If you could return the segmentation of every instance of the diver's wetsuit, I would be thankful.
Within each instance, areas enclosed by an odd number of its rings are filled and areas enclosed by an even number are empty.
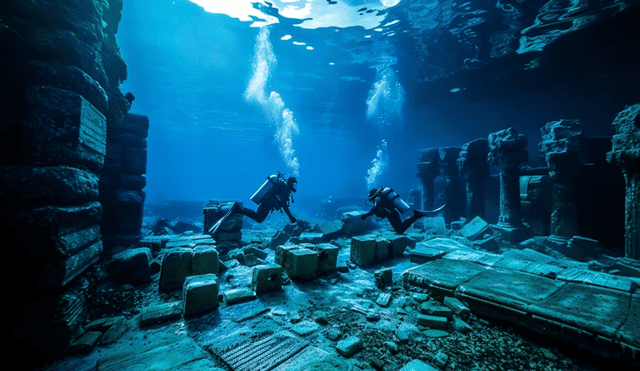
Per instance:
[[[289,218],[292,223],[296,223],[296,218],[292,216],[289,207],[289,200],[291,196],[291,191],[286,184],[280,182],[274,186],[274,187],[263,199],[259,205],[257,211],[245,208],[237,204],[236,203],[238,209],[231,213],[238,213],[246,216],[252,219],[258,223],[262,223],[272,210],[280,210],[281,207]]]
[[[434,214],[434,212],[418,210],[414,210],[413,215],[403,222],[401,219],[399,211],[392,205],[392,203],[385,198],[381,197],[377,197],[373,208],[365,214],[361,215],[361,219],[365,219],[371,215],[375,215],[379,218],[387,218],[393,228],[398,234],[402,234],[416,221],[421,217]]]

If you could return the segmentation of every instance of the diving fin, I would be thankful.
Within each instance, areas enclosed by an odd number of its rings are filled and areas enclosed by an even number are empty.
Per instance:
[[[209,230],[209,234],[213,236],[214,235],[215,235],[217,231],[222,224],[228,217],[234,213],[238,212],[238,210],[239,206],[237,202],[232,205],[232,206],[225,215],[216,222]]]
[[[421,217],[430,216],[436,215],[437,214],[444,209],[450,205],[448,203],[436,209],[429,211],[414,210],[414,215],[417,215]]]

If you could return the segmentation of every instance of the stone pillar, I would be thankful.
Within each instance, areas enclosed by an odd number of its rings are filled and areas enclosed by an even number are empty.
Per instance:
[[[465,215],[469,221],[477,216],[485,219],[484,206],[485,201],[484,192],[484,185],[486,178],[490,175],[488,161],[487,162],[489,148],[487,139],[480,138],[465,144],[463,146],[458,159],[458,165],[461,178],[466,190],[466,196]]]
[[[100,200],[103,205],[103,211],[101,227],[105,246],[105,252],[109,253],[109,249],[118,245],[127,247],[136,243],[142,238],[141,231],[143,212],[143,207],[146,195],[143,190],[146,185],[147,147],[147,140],[149,125],[148,117],[129,113],[120,120],[113,120],[108,127],[107,150],[104,168],[100,184]]]
[[[635,105],[626,107],[614,120],[613,125],[617,133],[612,140],[612,151],[607,154],[607,160],[620,166],[624,176],[626,189],[625,198],[625,256],[634,259],[640,259],[640,103]]]
[[[522,222],[519,187],[520,165],[528,160],[528,153],[526,149],[527,143],[527,139],[524,135],[520,134],[513,128],[509,128],[489,135],[489,153],[488,157],[489,161],[500,170],[500,215],[497,227],[503,230],[511,242],[518,242],[525,239],[524,226]]]
[[[422,208],[428,210],[434,209],[435,199],[435,193],[434,182],[439,173],[440,165],[440,156],[438,148],[431,148],[420,150],[417,168],[417,176],[421,179],[423,186],[423,203]]]
[[[447,224],[457,220],[463,215],[465,203],[465,199],[461,182],[459,177],[457,161],[461,151],[461,147],[448,147],[439,149],[440,159],[440,173],[443,177],[445,182],[445,191],[444,189],[445,201],[450,205],[445,210],[444,215]]]
[[[575,181],[580,155],[581,141],[583,137],[581,124],[579,120],[561,120],[547,123],[541,130],[543,140],[539,146],[541,155],[548,165],[550,178],[552,182],[552,209],[550,225],[550,238],[558,243],[567,243],[570,238],[579,234],[576,204]]]

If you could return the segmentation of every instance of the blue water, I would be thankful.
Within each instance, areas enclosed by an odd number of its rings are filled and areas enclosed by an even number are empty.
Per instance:
[[[511,126],[529,138],[530,165],[537,165],[541,126],[564,117],[581,119],[588,137],[611,135],[614,116],[627,105],[640,102],[640,61],[633,51],[639,46],[633,37],[640,1],[581,2],[577,1],[369,1],[276,1],[255,6],[260,18],[243,20],[203,10],[204,0],[126,0],[117,38],[128,67],[128,78],[120,89],[135,95],[132,112],[149,116],[147,200],[177,199],[204,200],[216,198],[248,200],[267,176],[278,171],[299,177],[297,200],[366,196],[370,185],[392,186],[402,195],[421,185],[415,173],[419,149],[460,145]],[[305,6],[316,11],[301,15]],[[245,3],[240,0],[227,0],[232,4]]]

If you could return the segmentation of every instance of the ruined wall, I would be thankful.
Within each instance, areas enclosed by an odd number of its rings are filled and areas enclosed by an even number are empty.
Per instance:
[[[12,285],[9,290],[10,297],[23,298],[12,309],[12,344],[30,347],[32,357],[22,362],[45,362],[65,349],[72,334],[84,319],[84,310],[91,282],[81,275],[99,261],[105,249],[101,232],[107,211],[104,207],[103,173],[111,161],[105,161],[113,150],[113,137],[106,134],[112,127],[123,127],[123,117],[130,108],[132,99],[123,95],[119,88],[128,71],[115,40],[124,0],[7,0],[0,3],[0,68],[3,72],[0,106],[3,121],[0,130],[0,244],[8,254],[4,261],[13,268]],[[136,191],[140,193],[145,183],[138,178],[147,171],[136,171]],[[146,128],[143,140],[146,161]]]

